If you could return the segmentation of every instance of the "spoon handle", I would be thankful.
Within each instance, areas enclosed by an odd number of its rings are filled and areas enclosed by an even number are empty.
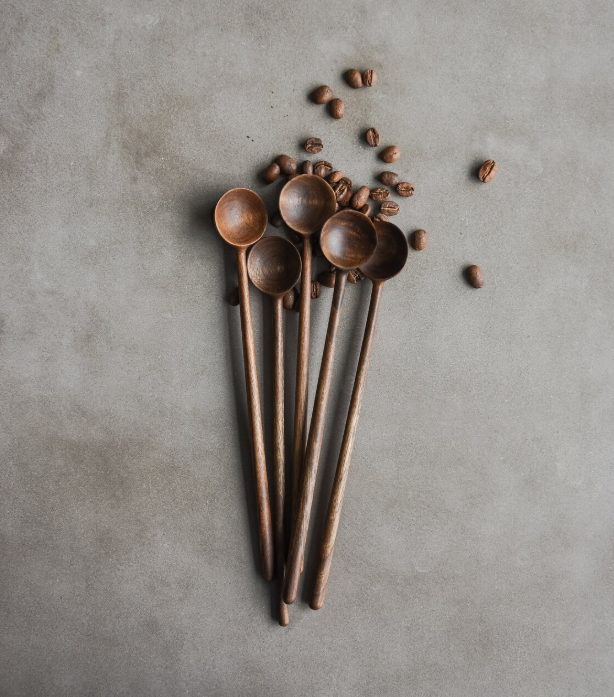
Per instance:
[[[259,389],[248,279],[246,249],[238,248],[238,267],[241,322],[248,408],[250,421],[254,464],[258,514],[260,551],[263,577],[268,581],[274,577],[274,558],[273,533],[267,476]]]
[[[289,622],[289,611],[281,596],[281,586],[283,582],[285,562],[284,517],[285,484],[284,429],[284,334],[283,303],[282,296],[274,297],[274,403],[275,407],[274,424],[274,502],[275,526],[275,552],[277,564],[278,581],[280,585],[280,614],[279,621],[281,626],[287,626]]]
[[[363,340],[352,394],[337,466],[334,482],[329,502],[324,534],[319,553],[315,587],[310,605],[313,610],[320,609],[323,605],[341,513],[351,458],[372,350],[383,284],[382,282],[374,282]]]
[[[297,514],[292,534],[284,587],[284,601],[290,604],[296,600],[303,556],[307,537],[316,477],[330,389],[341,310],[348,272],[338,269],[337,275],[317,388],[302,472]]]

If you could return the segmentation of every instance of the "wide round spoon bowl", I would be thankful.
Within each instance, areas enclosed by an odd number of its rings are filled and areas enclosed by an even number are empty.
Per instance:
[[[320,177],[315,175],[299,175],[286,183],[280,193],[279,202],[280,213],[285,223],[293,230],[304,236],[308,236],[320,231],[327,220],[336,212],[336,200],[334,192],[328,183]]]
[[[250,251],[248,258],[248,272],[251,281],[259,290],[274,297],[282,297],[298,283],[301,272],[301,260],[299,252],[291,242],[279,236],[269,236],[259,240]]]
[[[406,237],[397,226],[389,222],[374,221],[377,238],[375,250],[369,260],[359,266],[361,272],[373,281],[383,282],[392,278],[401,272],[407,261],[409,249]]]
[[[320,239],[321,248],[326,258],[339,269],[348,270],[359,267],[367,263],[375,251],[377,243],[376,231],[373,222],[365,215],[355,210],[343,210],[329,218],[323,227]]]
[[[243,188],[235,188],[225,193],[217,203],[214,214],[215,224],[219,233],[225,241],[235,247],[246,248],[253,244],[261,238],[266,230],[268,219],[266,208],[263,202],[257,194],[249,189]]]

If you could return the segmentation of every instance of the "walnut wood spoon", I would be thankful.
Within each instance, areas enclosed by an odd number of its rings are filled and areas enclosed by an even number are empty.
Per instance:
[[[267,582],[274,577],[274,546],[264,445],[262,419],[257,371],[246,256],[247,249],[262,237],[267,226],[267,214],[265,206],[259,196],[249,189],[237,188],[225,193],[217,203],[214,215],[215,225],[222,238],[237,249],[241,322],[247,395],[254,463],[259,524],[259,536],[262,573]]]
[[[275,552],[279,582],[283,583],[285,559],[284,520],[285,481],[284,442],[284,355],[283,296],[297,284],[301,273],[301,259],[297,250],[291,242],[279,236],[271,236],[260,239],[250,251],[247,264],[249,277],[254,285],[262,292],[272,296],[274,303],[274,489],[274,503]],[[288,607],[280,597],[280,625],[287,626],[289,622]]]
[[[279,201],[280,213],[285,223],[293,230],[303,236],[302,269],[296,378],[293,452],[291,509],[292,513],[291,520],[294,521],[296,515],[301,466],[304,453],[307,433],[306,427],[309,366],[311,279],[312,248],[311,243],[311,236],[321,230],[325,222],[335,213],[336,205],[335,195],[329,184],[319,176],[311,175],[300,175],[291,180],[285,185],[280,193]]]
[[[301,476],[297,515],[291,538],[284,588],[284,601],[290,604],[294,602],[297,595],[301,564],[305,549],[326,414],[344,291],[349,270],[363,265],[371,258],[376,246],[376,232],[373,224],[367,216],[356,211],[344,210],[331,217],[323,226],[320,241],[322,250],[327,259],[337,267],[336,281],[312,416]]]
[[[377,245],[373,256],[359,268],[373,282],[371,298],[361,351],[347,418],[326,520],[325,531],[320,549],[315,587],[310,605],[313,610],[320,609],[324,601],[347,480],[352,452],[374,339],[377,318],[384,282],[394,277],[404,268],[408,255],[408,245],[405,236],[398,227],[388,222],[375,222],[377,237]]]

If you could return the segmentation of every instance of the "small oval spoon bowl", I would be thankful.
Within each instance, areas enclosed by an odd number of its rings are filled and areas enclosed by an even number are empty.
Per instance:
[[[400,273],[404,267],[408,257],[409,248],[405,235],[397,226],[389,222],[374,221],[377,238],[375,251],[368,261],[359,266],[360,270],[373,281],[386,281]]]
[[[279,236],[271,236],[260,239],[251,250],[248,257],[248,271],[250,279],[255,286],[264,293],[276,297],[281,297],[291,290],[298,282],[301,274],[301,261],[300,254],[291,242]]]
[[[292,229],[302,235],[307,236],[320,231],[327,220],[335,214],[336,206],[335,194],[329,184],[319,176],[313,175],[299,175],[285,184],[280,194],[279,201],[280,213],[286,224]]]
[[[344,210],[331,217],[325,224],[322,230],[320,242],[322,250],[327,259],[338,268],[347,270],[359,267],[367,263],[375,251],[377,243],[377,235],[373,222],[365,215],[355,210]]]
[[[226,242],[236,247],[247,247],[253,244],[261,238],[266,230],[268,218],[266,208],[263,202],[255,192],[244,188],[235,188],[225,193],[217,203],[214,214],[215,224],[219,233]]]

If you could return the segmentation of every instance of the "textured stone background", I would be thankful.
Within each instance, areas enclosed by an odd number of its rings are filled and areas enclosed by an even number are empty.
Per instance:
[[[1,293],[0,692],[3,696],[346,695],[609,697],[614,693],[614,597],[612,539],[614,511],[613,187],[614,7],[608,0],[310,2],[10,1],[3,3],[1,33]],[[273,207],[274,187],[265,192],[254,176],[278,152],[300,156],[300,140],[316,134],[325,140],[327,158],[362,183],[381,168],[357,135],[371,124],[405,152],[397,167],[417,188],[396,220],[407,233],[422,226],[431,234],[427,251],[411,254],[406,272],[387,285],[327,599],[317,614],[305,602],[312,574],[285,630],[276,625],[272,592],[258,575],[238,314],[223,298],[235,281],[234,258],[213,232],[207,212],[223,190],[253,185]],[[348,290],[316,503],[322,515],[347,406],[369,294],[366,283]],[[262,357],[270,325],[270,303],[253,292],[253,303],[266,403],[270,403],[271,361]],[[337,123],[305,99],[310,89],[324,81],[346,100],[346,119]],[[331,294],[314,303],[312,370],[314,387]],[[340,77],[351,66],[378,70],[378,88],[351,92]],[[474,165],[488,156],[498,160],[501,173],[488,187],[475,181]],[[463,283],[462,268],[471,262],[483,266],[488,285],[477,292]],[[296,345],[297,316],[288,314],[288,352]]]

